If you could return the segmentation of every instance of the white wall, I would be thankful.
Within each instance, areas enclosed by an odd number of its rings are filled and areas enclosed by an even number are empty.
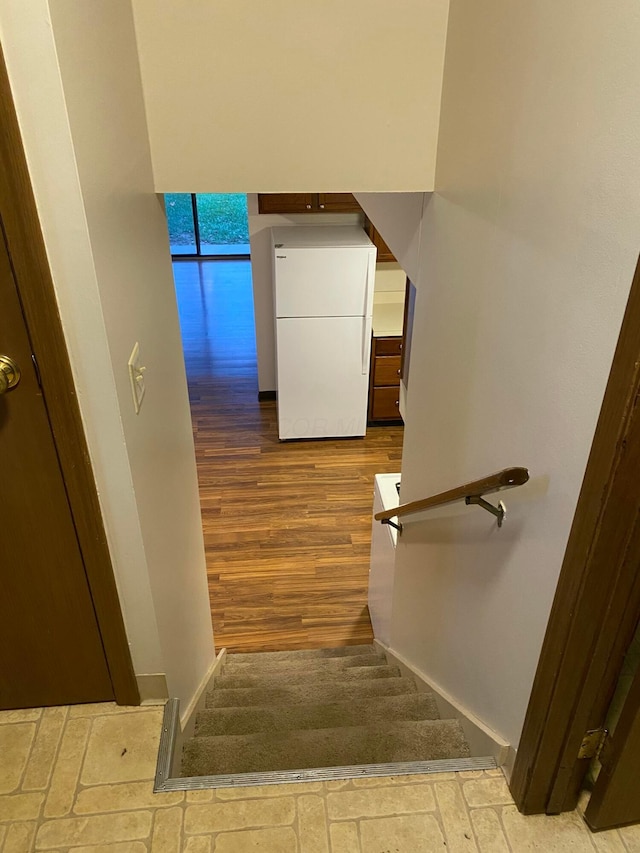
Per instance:
[[[406,525],[397,554],[392,646],[513,745],[517,744],[574,510],[640,245],[640,112],[638,108],[640,8],[631,0],[614,4],[451,0],[435,193],[426,206],[423,222],[403,464],[402,500],[417,499],[514,464],[531,467],[532,483],[503,495],[510,512],[501,531],[482,509],[461,505]]]
[[[0,7],[0,30],[83,415],[136,674],[166,673],[170,694],[188,703],[214,656],[187,393],[164,215],[154,192],[130,0],[97,0],[89,5],[77,0],[35,0],[30,4],[9,0]],[[127,359],[136,339],[148,370],[146,396],[139,416],[134,415],[127,375]]]
[[[156,185],[158,192],[243,192],[391,190],[430,190],[433,186],[448,0],[407,0],[392,7],[386,0],[325,0],[321,3],[303,3],[287,0],[259,3],[248,0],[162,0],[133,0]]]

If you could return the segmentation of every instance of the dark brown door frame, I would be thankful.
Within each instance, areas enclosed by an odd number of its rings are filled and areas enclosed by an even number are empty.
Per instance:
[[[43,391],[101,634],[116,700],[120,704],[138,705],[140,698],[130,654],[99,503],[55,294],[3,55],[0,50],[0,214],[11,261],[40,375]]]
[[[640,614],[640,431],[639,427],[640,375],[640,261],[636,270],[593,441],[540,658],[511,781],[511,790],[519,809],[525,813],[556,813],[574,808],[590,761],[576,757],[585,732],[603,725],[626,650],[632,640]]]

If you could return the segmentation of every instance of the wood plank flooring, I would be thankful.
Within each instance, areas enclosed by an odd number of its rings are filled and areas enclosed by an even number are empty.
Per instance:
[[[402,427],[370,428],[365,439],[282,442],[277,438],[276,402],[258,402],[250,268],[248,261],[180,262],[174,265],[194,429],[211,605],[216,645],[233,652],[324,647],[372,641],[372,632],[367,607],[367,592],[374,474],[400,470]]]

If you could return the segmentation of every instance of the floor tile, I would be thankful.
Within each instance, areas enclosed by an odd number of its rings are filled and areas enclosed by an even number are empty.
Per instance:
[[[208,790],[202,790],[188,791],[186,794],[186,801],[189,803],[204,803],[213,801],[214,797],[214,791],[210,789]]]
[[[40,719],[43,709],[39,708],[33,708],[31,709],[23,709],[0,711],[0,725],[7,724],[13,724],[23,722],[36,721]]]
[[[216,799],[224,801],[229,800],[270,797],[279,796],[295,796],[307,793],[317,793],[322,791],[322,782],[310,783],[298,783],[275,785],[270,785],[234,788],[221,788],[216,790]]]
[[[498,814],[495,810],[489,808],[473,809],[469,815],[480,853],[509,853],[509,849]]]
[[[386,777],[372,777],[352,780],[354,787],[358,788],[363,787],[398,786],[414,784],[425,782],[430,783],[435,781],[452,780],[456,778],[456,773],[442,773],[438,774],[415,774]]]
[[[543,850],[547,853],[593,853],[594,849],[590,839],[590,833],[583,821],[574,811],[555,816],[538,815],[528,816],[521,815],[515,806],[507,806],[502,809],[502,820],[508,840],[514,853],[526,853]]]
[[[105,702],[103,703],[92,703],[75,705],[70,708],[69,712],[70,718],[85,717],[94,717],[118,714],[129,714],[148,710],[148,706],[144,705],[138,706],[126,706],[118,705],[113,702]]]
[[[293,824],[296,815],[294,798],[285,797],[259,800],[249,800],[208,805],[195,805],[186,807],[185,832],[189,834],[201,834],[254,827]]]
[[[361,853],[361,849],[359,839],[358,828],[356,822],[344,822],[330,825],[329,829],[331,848],[331,853]]]
[[[73,847],[73,853],[147,853],[148,848],[144,842],[138,841],[133,842],[132,841],[121,842],[77,847]]]
[[[110,815],[101,815],[90,817],[66,818],[46,822],[39,828],[36,839],[36,850],[49,850],[67,846],[96,845],[115,842],[133,841],[147,838],[151,833],[152,813],[148,811],[132,812]]]
[[[184,794],[180,792],[153,793],[153,782],[142,782],[126,783],[86,788],[80,791],[76,799],[73,811],[77,814],[89,814],[128,810],[137,810],[151,808],[163,808],[176,805],[184,800]]]
[[[184,853],[211,853],[213,841],[211,836],[194,836],[187,840],[183,849]]]
[[[404,815],[403,816],[382,818],[362,821],[360,827],[362,853],[381,853],[381,851],[393,851],[393,853],[432,853],[445,850],[445,843],[438,823],[433,815]]]
[[[39,724],[22,785],[22,790],[44,790],[49,783],[67,715],[67,707],[54,707],[45,709]]]
[[[460,786],[457,782],[437,782],[435,785],[436,797],[445,832],[448,853],[471,853],[478,850],[465,806]]]
[[[115,714],[94,719],[81,777],[82,784],[87,785],[152,779],[155,773],[162,715],[158,710],[150,710],[129,714]]]
[[[39,818],[40,809],[45,797],[45,793],[35,792],[30,793],[22,793],[0,796],[0,820],[7,821],[27,821]]]
[[[45,817],[61,817],[69,813],[73,805],[81,766],[91,725],[90,721],[86,719],[68,720],[63,736],[56,764],[53,771],[51,783],[44,809]]]
[[[362,790],[331,793],[327,795],[327,803],[328,813],[331,820],[342,820],[404,813],[433,811],[435,807],[432,787],[428,785],[412,785],[393,788],[377,788]]]
[[[627,853],[628,849],[633,851],[633,846],[625,847],[620,834],[616,829],[596,833],[592,833],[591,838],[592,843],[598,853]],[[640,845],[636,845],[636,851],[640,851]]]
[[[636,825],[619,829],[619,833],[629,853],[640,853],[640,825]]]
[[[177,807],[164,810],[157,811],[155,815],[153,833],[151,846],[153,853],[181,853],[181,846],[183,813],[182,809]]]
[[[270,828],[266,829],[228,833],[223,833],[216,838],[215,853],[297,853],[297,843],[296,836],[293,830],[289,828]]]
[[[23,822],[21,823],[13,823],[8,828],[3,849],[3,853],[31,853],[33,846],[37,824],[34,822]]]
[[[329,853],[327,818],[324,799],[319,796],[310,794],[297,797],[298,823],[298,829],[301,853]]]
[[[494,805],[508,805],[513,804],[513,800],[505,779],[503,778],[490,778],[487,777],[480,779],[465,781],[462,786],[464,797],[468,805],[472,807],[478,807]]]
[[[18,787],[28,760],[31,747],[35,735],[36,725],[32,722],[0,726],[0,755],[2,759],[0,763],[0,794],[7,794],[15,791]]]

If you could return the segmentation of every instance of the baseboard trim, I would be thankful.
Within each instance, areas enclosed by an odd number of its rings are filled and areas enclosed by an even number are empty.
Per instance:
[[[507,751],[507,755],[504,762],[501,766],[503,772],[507,781],[510,782],[515,762],[517,751],[513,746],[509,746]]]
[[[163,704],[168,699],[169,695],[165,673],[158,673],[156,674],[146,674],[136,675],[136,680],[140,696],[140,704],[144,705],[149,704]]]
[[[373,643],[386,655],[389,662],[398,666],[403,675],[414,678],[421,692],[429,692],[434,694],[439,711],[442,718],[453,718],[459,720],[472,753],[477,755],[484,756],[488,755],[494,758],[498,766],[508,766],[511,754],[515,755],[513,748],[496,733],[489,728],[469,711],[458,703],[436,684],[430,681],[424,673],[397,653],[375,638]]]
[[[212,663],[202,679],[198,688],[185,710],[180,716],[180,725],[181,731],[184,737],[191,737],[195,726],[195,720],[197,713],[205,707],[206,695],[210,688],[215,676],[223,666],[227,652],[226,648],[222,648]]]
[[[165,705],[154,787],[154,791],[164,790],[163,785],[166,781],[178,775],[180,770],[183,743],[193,735],[197,713],[205,707],[207,693],[210,688],[215,677],[223,665],[226,654],[226,648],[222,648],[202,679],[198,688],[183,714],[180,714],[180,700],[176,698],[169,699]]]

